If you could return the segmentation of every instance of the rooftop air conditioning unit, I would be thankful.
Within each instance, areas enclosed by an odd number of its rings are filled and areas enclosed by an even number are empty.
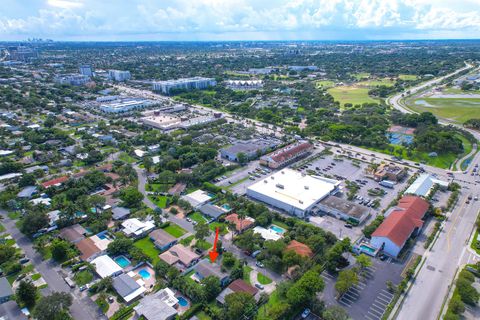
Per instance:
[[[303,187],[307,190],[309,190],[309,186],[305,186]]]
[[[284,189],[284,186],[281,184],[276,184],[276,186],[277,188]]]
[[[303,204],[303,201],[301,200],[298,201],[300,202],[298,203]]]

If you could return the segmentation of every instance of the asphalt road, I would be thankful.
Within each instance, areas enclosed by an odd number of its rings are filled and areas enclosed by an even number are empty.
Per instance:
[[[442,231],[432,249],[425,254],[425,262],[404,301],[399,311],[396,319],[436,319],[440,315],[443,303],[449,291],[449,286],[453,280],[457,269],[467,263],[478,261],[478,257],[467,249],[470,236],[474,228],[474,223],[480,208],[480,202],[471,200],[470,204],[465,203],[469,195],[478,193],[479,188],[475,181],[479,176],[471,176],[470,174],[456,173],[456,180],[462,187],[461,195],[457,204],[444,223]],[[411,95],[441,81],[445,78],[472,67],[468,65],[444,77],[437,78],[409,90]],[[413,112],[403,105],[402,100],[406,93],[400,93],[387,100],[393,107],[405,113]],[[480,154],[477,154],[470,164],[468,171],[480,162]],[[436,168],[428,167],[426,171],[442,174],[447,171]],[[480,132],[468,130],[479,140]],[[441,124],[453,124],[442,119]]]
[[[73,317],[78,320],[85,320],[106,319],[102,314],[98,307],[91,299],[86,296],[82,297],[78,291],[78,293],[71,289],[65,282],[61,274],[59,273],[61,269],[57,264],[51,261],[44,261],[41,256],[41,255],[36,252],[31,241],[16,228],[15,221],[9,218],[6,211],[0,210],[0,212],[3,217],[2,223],[5,227],[7,233],[9,233],[30,260],[37,270],[42,276],[48,285],[46,289],[42,290],[42,295],[47,295],[55,291],[60,292],[65,292],[70,293],[73,297],[72,305],[70,308],[70,312]]]

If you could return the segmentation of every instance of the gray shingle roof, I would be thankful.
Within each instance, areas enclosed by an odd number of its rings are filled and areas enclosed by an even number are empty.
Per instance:
[[[1,298],[6,297],[13,295],[13,291],[6,277],[2,277],[1,279],[0,277],[0,296]]]
[[[127,296],[139,288],[140,288],[140,285],[132,278],[126,274],[121,274],[121,275],[113,279],[113,286],[117,292],[120,296],[125,297]]]

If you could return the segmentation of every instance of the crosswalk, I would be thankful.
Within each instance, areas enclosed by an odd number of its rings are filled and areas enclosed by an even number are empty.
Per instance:
[[[366,319],[371,320],[378,320],[382,318],[384,314],[387,307],[392,300],[393,298],[393,294],[388,291],[384,289],[382,289],[377,296],[367,312],[365,316]]]

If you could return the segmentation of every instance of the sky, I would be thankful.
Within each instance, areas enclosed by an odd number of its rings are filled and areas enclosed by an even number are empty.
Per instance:
[[[47,38],[55,40],[88,41],[160,41],[185,40],[189,41],[228,40],[342,40],[423,39],[463,39],[480,38],[480,0],[1,0],[0,17],[0,41],[23,40],[30,38]]]

